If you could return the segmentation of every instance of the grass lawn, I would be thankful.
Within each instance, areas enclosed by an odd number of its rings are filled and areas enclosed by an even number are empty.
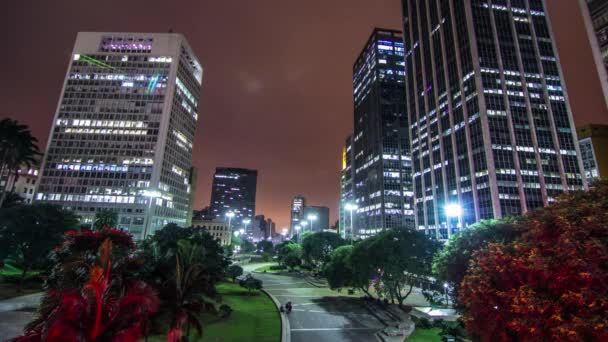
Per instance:
[[[27,273],[23,285],[22,292],[18,294],[17,289],[18,283],[17,279],[21,276],[22,270],[15,267],[9,264],[5,264],[5,266],[0,269],[0,300],[25,295],[42,291],[42,282],[38,276],[41,273],[37,271]],[[12,281],[8,281],[6,280],[10,277]]]
[[[438,328],[432,328],[430,329],[416,329],[412,335],[405,340],[408,342],[441,342],[441,338],[439,334],[442,330]]]
[[[281,336],[281,325],[279,313],[272,300],[265,294],[257,291],[255,295],[249,296],[247,290],[236,284],[225,282],[219,284],[217,288],[223,299],[223,303],[230,305],[233,311],[226,320],[210,314],[203,314],[203,335],[202,339],[191,330],[190,341],[218,342],[280,342]],[[166,336],[154,336],[149,338],[150,342],[166,341]]]

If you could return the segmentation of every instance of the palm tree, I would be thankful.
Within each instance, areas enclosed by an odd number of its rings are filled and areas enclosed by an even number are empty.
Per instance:
[[[98,211],[95,215],[94,222],[94,226],[96,229],[100,229],[104,227],[115,228],[118,222],[118,216],[117,212],[110,209],[105,209]]]
[[[8,191],[14,192],[14,186],[17,180],[21,168],[25,167],[29,168],[37,164],[37,157],[41,154],[38,147],[38,141],[32,134],[28,126],[21,124],[17,121],[12,119],[4,119],[0,121],[0,175],[14,175],[12,187],[10,185],[7,176],[7,181],[0,197],[0,208]]]

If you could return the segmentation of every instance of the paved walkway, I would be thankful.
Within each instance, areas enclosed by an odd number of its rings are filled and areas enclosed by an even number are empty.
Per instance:
[[[6,341],[7,339],[15,337],[21,334],[23,329],[27,323],[31,321],[39,304],[43,294],[42,292],[13,298],[0,301],[0,341]]]
[[[277,298],[282,305],[291,300],[294,310],[288,315],[291,334],[291,341],[295,342],[328,341],[359,341],[363,342],[376,341],[375,333],[383,329],[385,325],[362,304],[358,297],[348,296],[326,288],[318,288],[310,284],[304,277],[297,275],[275,275],[268,273],[258,273],[254,275],[263,281],[265,290]],[[249,272],[262,265],[245,265],[244,269]]]

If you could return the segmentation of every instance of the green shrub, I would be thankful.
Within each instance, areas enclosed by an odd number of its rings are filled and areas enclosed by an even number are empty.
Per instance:
[[[412,320],[413,320],[417,329],[430,329],[433,327],[433,323],[431,323],[429,319],[425,318],[426,317],[419,318],[412,316]]]
[[[287,269],[287,266],[283,265],[273,265],[268,268],[271,270],[283,270]]]

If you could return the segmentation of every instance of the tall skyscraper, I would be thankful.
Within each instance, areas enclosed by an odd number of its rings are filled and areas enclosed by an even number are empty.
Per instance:
[[[582,160],[586,178],[588,182],[598,179],[608,179],[608,125],[602,125],[594,124],[585,126],[578,128],[578,134]]]
[[[257,182],[257,170],[253,170],[240,168],[230,168],[220,167],[216,169],[213,181],[210,208],[211,206],[211,212],[216,218],[225,219],[228,212],[232,212],[235,216],[231,219],[234,227],[241,227],[243,219],[253,219],[255,215],[255,206]]]
[[[303,219],[305,203],[306,203],[305,199],[302,195],[298,195],[292,199],[290,221],[290,231],[289,233],[291,236],[297,233],[296,230],[296,226],[298,226]]]
[[[354,181],[355,187],[354,192],[357,205],[355,238],[364,238],[375,234],[383,230],[413,224],[411,197],[411,165],[405,101],[405,71],[403,58],[404,50],[401,32],[375,28],[353,67],[354,87],[354,162],[355,172]]]
[[[608,15],[608,0],[579,0],[588,36],[589,36],[591,48],[596,65],[599,77],[601,82],[605,100],[608,104]]]
[[[189,214],[189,201],[191,188],[189,171],[192,165],[192,144],[197,124],[197,114],[203,71],[200,63],[184,37],[180,34],[81,32],[77,36],[49,137],[36,200],[58,204],[73,210],[89,224],[97,210],[111,209],[119,212],[119,228],[128,229],[137,239],[156,230],[170,222],[185,226]]]
[[[446,238],[457,228],[485,219],[515,215],[551,203],[561,192],[584,188],[582,167],[576,134],[550,25],[543,0],[431,0],[427,1],[403,0],[407,100],[412,154],[417,227],[438,238]]]
[[[341,190],[339,209],[339,224],[338,224],[341,236],[346,239],[346,238],[350,239],[354,236],[350,226],[355,227],[354,222],[351,222],[351,216],[353,220],[357,217],[353,211],[352,215],[349,209],[353,210],[351,206],[355,203],[354,190],[354,181],[355,171],[353,166],[354,162],[354,155],[353,136],[351,135],[347,137],[342,153],[342,162],[341,179],[340,192]]]

